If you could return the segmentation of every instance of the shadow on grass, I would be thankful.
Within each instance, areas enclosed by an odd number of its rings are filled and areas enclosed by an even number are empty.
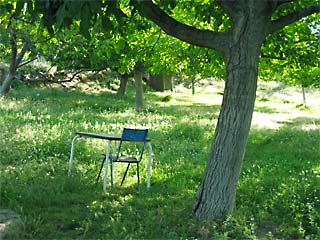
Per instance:
[[[164,134],[160,131],[153,133],[159,137],[153,144],[162,146],[154,146],[155,153],[154,166],[155,170],[152,179],[152,188],[147,193],[144,189],[138,194],[136,190],[136,182],[134,178],[134,184],[124,188],[117,187],[109,193],[101,193],[101,181],[96,188],[94,183],[101,159],[96,160],[90,159],[84,160],[89,155],[93,155],[85,144],[80,144],[79,147],[86,157],[77,154],[72,177],[66,177],[68,147],[58,146],[56,142],[49,139],[42,144],[47,147],[35,146],[43,151],[35,153],[29,160],[30,152],[21,154],[22,161],[12,162],[3,167],[5,174],[1,181],[1,201],[5,205],[15,210],[24,217],[25,228],[18,234],[19,238],[58,238],[62,237],[81,238],[125,238],[129,237],[138,238],[175,238],[179,236],[194,236],[198,228],[197,220],[190,221],[195,188],[198,185],[200,174],[193,175],[202,170],[201,165],[196,166],[192,158],[202,154],[193,148],[197,141],[204,141],[199,127],[190,125],[191,126],[177,126]],[[182,138],[182,143],[177,143],[175,137]],[[164,155],[158,154],[157,151],[164,151]],[[60,151],[64,151],[62,155],[57,155]],[[14,146],[17,142],[11,142]],[[191,156],[183,156],[187,153]],[[178,150],[182,154],[177,154]]]
[[[284,90],[287,86],[283,83],[278,83],[275,87],[271,88],[264,86],[259,86],[258,91],[263,91],[264,95],[265,95],[264,99],[266,100],[268,99],[272,99],[273,95],[281,91],[282,90]]]
[[[264,113],[279,113],[279,111],[275,108],[273,108],[265,106],[255,106],[254,110],[255,112]]]
[[[128,237],[141,238],[158,238],[179,236],[183,235],[187,236],[188,232],[181,232],[180,225],[185,225],[183,229],[185,229],[191,217],[191,200],[195,195],[189,190],[184,190],[177,186],[172,185],[173,179],[169,178],[153,181],[151,190],[147,192],[143,188],[140,193],[136,193],[136,181],[128,187],[121,188],[117,185],[112,191],[108,188],[107,194],[102,192],[100,182],[97,188],[94,183],[94,175],[90,172],[75,171],[72,177],[66,177],[65,172],[57,166],[54,174],[45,164],[37,164],[37,171],[26,168],[24,172],[15,174],[11,173],[11,177],[2,179],[2,186],[6,186],[1,194],[2,202],[18,212],[23,216],[26,229],[21,229],[20,238],[59,238],[63,237],[78,238],[124,238]],[[183,179],[178,172],[173,177]]]
[[[72,132],[82,126],[79,122],[111,121],[116,115],[103,117],[97,116],[103,103],[103,96],[87,96],[84,102],[63,106],[64,102],[73,101],[72,97],[64,98],[62,93],[53,106],[43,99],[9,110],[13,112],[5,117],[6,123],[14,129],[4,129],[6,139],[0,145],[1,177],[1,206],[10,207],[22,215],[25,227],[18,234],[19,238],[207,238],[213,238],[217,231],[230,237],[231,228],[239,234],[234,236],[239,239],[248,237],[245,233],[247,225],[253,224],[257,235],[266,235],[269,231],[281,238],[294,238],[313,237],[319,235],[319,170],[319,129],[305,128],[307,122],[316,127],[320,123],[318,118],[297,118],[278,130],[252,130],[248,144],[239,186],[235,216],[239,222],[228,229],[223,226],[219,229],[211,222],[200,221],[192,217],[192,205],[206,164],[211,136],[206,132],[212,130],[196,123],[196,114],[201,118],[206,118],[218,111],[219,106],[214,106],[210,111],[205,104],[164,107],[157,111],[175,119],[175,125],[169,125],[164,128],[158,127],[150,132],[155,155],[151,181],[152,187],[149,192],[142,189],[140,193],[136,193],[136,179],[132,179],[133,184],[128,184],[123,188],[118,187],[103,194],[101,183],[96,187],[95,182],[103,150],[93,144],[81,143],[77,144],[76,160],[72,177],[66,177]],[[18,132],[27,122],[39,131],[36,135],[30,129],[29,136]],[[23,120],[16,120],[18,116],[22,116],[29,111],[33,112]],[[118,127],[130,120],[126,115]],[[134,122],[141,121],[141,116],[134,116]],[[98,108],[86,109],[97,102]],[[142,180],[145,185],[145,165]],[[109,106],[113,106],[114,102],[110,99]],[[119,111],[126,109],[124,103]],[[154,117],[151,113],[145,117]],[[39,115],[37,109],[44,113]],[[48,123],[41,125],[43,120]],[[85,115],[85,110],[91,112]]]
[[[207,151],[202,145],[193,145],[204,141],[197,127],[179,126],[166,133],[157,132],[159,140],[156,144],[161,146],[161,140],[168,140],[162,143],[162,147],[156,146],[152,184],[150,192],[142,189],[140,193],[136,193],[136,180],[122,188],[118,186],[106,193],[101,192],[101,181],[96,188],[94,183],[99,163],[79,161],[72,177],[66,177],[66,162],[53,156],[45,161],[29,161],[8,169],[2,181],[1,195],[3,202],[16,210],[25,217],[26,228],[20,236],[38,238],[48,237],[97,238],[191,238],[213,236],[214,224],[209,225],[192,217],[192,206],[197,188],[200,182],[206,161]],[[239,187],[235,215],[242,219],[254,219],[258,235],[267,234],[270,230],[276,237],[287,238],[300,237],[304,234],[318,234],[316,222],[320,207],[317,198],[319,194],[318,184],[319,172],[315,172],[319,165],[316,146],[320,139],[317,131],[294,130],[288,125],[277,131],[265,130],[253,130],[250,137]],[[308,118],[299,118],[297,124],[308,122]],[[55,149],[55,147],[49,143],[49,149]],[[304,229],[304,233],[299,232],[299,227]]]
[[[217,118],[219,113],[220,107],[220,105],[212,105],[202,104],[196,103],[198,104],[184,105],[172,105],[161,107],[156,107],[158,108],[161,114],[165,114],[171,116],[193,116],[203,118],[209,117],[210,119]]]
[[[257,225],[257,236],[266,238],[270,231],[273,236],[289,239],[293,238],[298,239],[308,236],[312,238],[319,235],[319,229],[320,217],[313,216],[319,216],[320,210],[320,200],[319,202],[320,191],[318,187],[320,174],[320,148],[319,144],[320,140],[319,128],[313,128],[307,127],[311,122],[313,127],[320,119],[300,117],[285,125],[280,129],[275,131],[269,130],[252,130],[247,148],[242,172],[238,190],[237,205],[237,210],[240,215],[245,212],[255,218]]]

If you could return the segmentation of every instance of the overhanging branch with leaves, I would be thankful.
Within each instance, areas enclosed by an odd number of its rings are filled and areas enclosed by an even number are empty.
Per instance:
[[[290,24],[298,20],[315,13],[319,13],[320,11],[320,2],[319,4],[313,5],[305,8],[286,15],[278,18],[278,19],[272,21],[271,24],[270,30],[269,32],[270,34],[277,31]]]

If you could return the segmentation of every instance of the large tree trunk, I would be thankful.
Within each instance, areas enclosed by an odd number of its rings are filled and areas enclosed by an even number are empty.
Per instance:
[[[197,200],[194,207],[194,212],[197,217],[208,219],[215,219],[224,217],[232,211],[235,200],[237,184],[239,177],[246,144],[251,123],[256,93],[258,66],[261,40],[245,32],[230,47],[230,54],[226,57],[227,75],[223,100],[217,125],[214,138],[212,144],[209,158],[204,177],[198,191]]]

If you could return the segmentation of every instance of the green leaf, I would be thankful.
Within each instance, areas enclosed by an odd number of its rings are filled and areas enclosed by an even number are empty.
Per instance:
[[[25,3],[25,1],[18,1],[16,5],[15,14],[16,15],[18,16],[23,8]]]
[[[111,19],[110,21],[109,16],[105,15],[103,15],[101,21],[102,28],[107,32],[111,31],[113,29],[113,25]]]
[[[77,1],[69,1],[67,2],[66,3],[66,11],[67,11],[69,16],[73,18],[77,18],[81,12],[81,10],[82,4]]]
[[[118,43],[119,49],[121,50],[125,48],[125,43],[126,43],[124,39],[122,38],[121,38]]]
[[[62,4],[59,8],[56,14],[56,22],[57,28],[60,28],[64,19],[65,8],[65,4]]]
[[[13,5],[11,4],[6,4],[3,6],[2,7],[2,3],[0,6],[0,14],[6,13],[7,12],[11,12],[13,8]]]
[[[89,1],[89,5],[91,10],[92,10],[93,13],[101,13],[102,11],[103,6],[102,5],[101,1],[94,0],[90,0],[92,1]]]
[[[74,20],[70,17],[64,17],[63,22],[64,20],[64,24],[66,27],[70,27],[71,23],[72,25],[72,20]]]

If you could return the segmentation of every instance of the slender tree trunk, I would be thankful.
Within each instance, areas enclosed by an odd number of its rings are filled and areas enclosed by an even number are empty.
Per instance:
[[[29,39],[25,39],[23,47],[20,52],[19,55],[17,53],[18,49],[15,30],[12,30],[11,35],[11,58],[8,72],[4,75],[4,78],[0,87],[0,97],[1,97],[8,93],[11,87],[11,85],[15,76],[17,69],[30,45],[30,41]]]
[[[118,77],[120,77],[120,86],[118,90],[117,95],[121,97],[124,96],[128,80],[128,74],[124,73],[126,74],[122,74]]]
[[[137,112],[142,112],[144,103],[143,102],[143,87],[142,83],[143,69],[143,64],[141,63],[137,63],[135,68],[134,71],[134,76],[136,93],[135,98],[135,108]]]
[[[13,74],[9,72],[5,74],[4,79],[0,88],[0,97],[1,97],[5,95],[9,92],[14,76],[14,74]]]
[[[195,95],[195,78],[192,78],[191,84],[192,88],[192,95]]]
[[[302,86],[302,90],[303,100],[303,104],[306,105],[306,97],[305,88],[306,87]]]
[[[11,33],[11,37],[10,41],[11,47],[11,58],[9,68],[7,72],[6,74],[5,72],[4,78],[2,84],[0,88],[0,97],[4,96],[5,94],[9,92],[14,76],[16,72],[16,65],[17,51],[16,34],[14,30],[12,30]]]
[[[235,201],[237,185],[251,122],[256,94],[258,66],[261,43],[256,37],[246,33],[242,33],[238,40],[230,47],[230,52],[226,59],[227,75],[223,100],[215,133],[205,174],[197,194],[197,199],[194,208],[194,213],[197,217],[207,219],[215,219],[224,217],[232,211]]]

